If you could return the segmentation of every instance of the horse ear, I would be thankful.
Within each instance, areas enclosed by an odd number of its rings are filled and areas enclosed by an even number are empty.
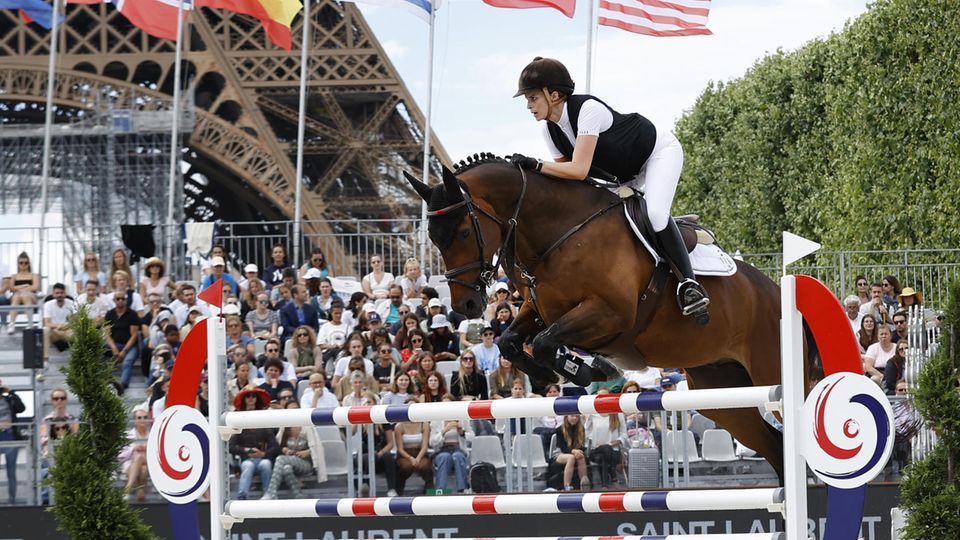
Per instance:
[[[431,188],[409,173],[404,169],[403,174],[408,181],[423,201],[429,202],[431,197]]]
[[[443,174],[443,182],[446,194],[451,202],[455,202],[462,199],[462,191],[458,180],[452,171],[450,171],[447,167],[443,166],[442,168]]]

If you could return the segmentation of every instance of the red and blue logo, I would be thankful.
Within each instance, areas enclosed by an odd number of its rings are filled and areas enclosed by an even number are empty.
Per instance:
[[[147,460],[151,478],[159,493],[170,502],[181,504],[197,500],[205,491],[209,482],[210,457],[208,432],[208,423],[205,417],[194,408],[182,405],[175,405],[166,409],[155,421],[149,436],[147,448]]]

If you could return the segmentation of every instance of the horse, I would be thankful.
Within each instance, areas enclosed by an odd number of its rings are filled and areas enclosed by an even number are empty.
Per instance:
[[[778,285],[755,268],[738,260],[736,273],[728,277],[701,277],[711,299],[709,324],[702,326],[682,315],[672,293],[679,283],[670,275],[661,287],[655,286],[657,265],[630,229],[617,194],[582,182],[555,179],[523,169],[486,153],[452,171],[443,166],[442,184],[430,187],[406,173],[406,177],[419,196],[428,203],[428,233],[446,265],[453,309],[471,318],[480,317],[486,304],[486,287],[496,275],[493,256],[525,298],[516,318],[498,342],[503,355],[534,379],[557,380],[553,370],[560,346],[570,346],[610,357],[621,370],[641,369],[645,366],[685,369],[690,388],[701,389],[775,385],[780,383],[780,295]],[[767,460],[783,480],[783,438],[780,432],[764,420],[759,410],[721,409],[701,412]],[[532,338],[532,358],[522,347]]]

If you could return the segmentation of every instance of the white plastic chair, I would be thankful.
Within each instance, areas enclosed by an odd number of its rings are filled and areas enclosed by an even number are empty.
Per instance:
[[[428,279],[428,286],[429,286],[435,289],[443,284],[445,284],[447,280],[441,273],[437,275],[431,275]]]
[[[684,463],[683,450],[684,450],[683,439],[676,433],[686,433],[686,439],[687,461],[690,463],[698,463],[703,460],[699,455],[694,435],[691,431],[679,432],[670,429],[663,434],[663,455],[670,463],[677,462]]]
[[[716,429],[717,427],[716,423],[701,414],[694,414],[691,419],[690,429],[702,442],[704,432],[710,429]]]
[[[255,348],[255,355],[258,356],[262,355],[265,351],[266,344],[266,340],[259,339],[254,340]]]
[[[322,440],[326,470],[328,476],[334,476],[347,475],[349,464],[345,443],[341,440]]]
[[[444,360],[442,361],[436,362],[436,370],[441,373],[445,375],[451,375],[459,369],[459,361]],[[449,387],[449,379],[448,382],[448,389]]]
[[[721,429],[707,429],[702,436],[702,456],[704,461],[711,462],[726,462],[739,461],[734,449],[733,439],[728,431]]]
[[[296,396],[298,400],[309,387],[309,379],[306,379],[298,381],[296,389]]]
[[[315,427],[318,438],[322,441],[343,441],[341,429],[337,426],[333,425],[321,425]]]
[[[292,355],[293,347],[293,338],[286,340],[284,345],[283,352],[283,357],[289,361],[290,361]]]
[[[481,462],[491,463],[496,469],[501,469],[506,467],[502,446],[499,437],[491,435],[489,436],[478,436],[473,439],[470,455],[470,461],[472,465]]]
[[[450,287],[447,283],[442,283],[434,287],[437,291],[440,298],[449,298],[451,295],[450,291]]]
[[[517,467],[526,468],[529,460],[530,465],[535,469],[547,468],[547,464],[540,435],[532,434],[522,434],[514,437],[513,442],[513,455],[512,457],[513,465]]]

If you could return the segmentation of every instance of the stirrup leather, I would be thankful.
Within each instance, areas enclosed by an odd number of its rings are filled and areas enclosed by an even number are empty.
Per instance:
[[[705,311],[710,304],[710,300],[702,286],[693,279],[686,279],[678,285],[677,292],[677,301],[683,315],[685,316]]]

